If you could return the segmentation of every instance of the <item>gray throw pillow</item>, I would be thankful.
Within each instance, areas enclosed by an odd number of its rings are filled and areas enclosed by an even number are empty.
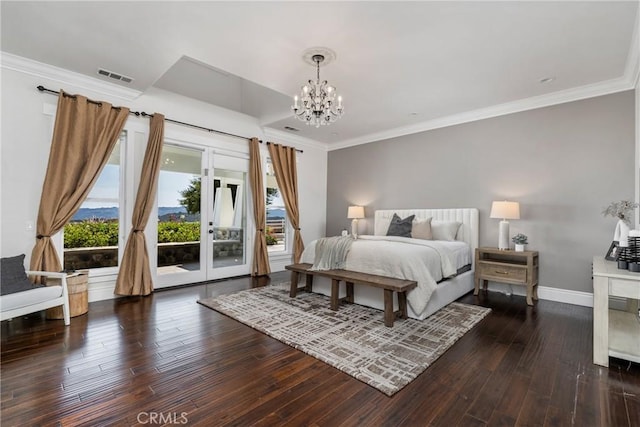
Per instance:
[[[387,231],[387,236],[411,237],[412,225],[413,220],[416,215],[411,215],[403,219],[401,219],[398,215],[394,213],[392,220]]]
[[[24,261],[25,255],[23,254],[17,256],[0,259],[0,295],[4,295],[29,290],[45,285],[34,285],[27,277],[24,266]]]

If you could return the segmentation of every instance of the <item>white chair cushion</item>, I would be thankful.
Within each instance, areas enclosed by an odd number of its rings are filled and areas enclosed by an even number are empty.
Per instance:
[[[11,294],[3,295],[0,301],[0,310],[4,311],[8,311],[48,301],[62,296],[62,286],[45,286],[47,287],[36,288],[31,290],[13,293]]]

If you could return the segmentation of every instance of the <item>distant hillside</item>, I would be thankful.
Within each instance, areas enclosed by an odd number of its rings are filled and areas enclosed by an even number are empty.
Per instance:
[[[285,210],[283,209],[268,209],[266,215],[268,220],[269,219],[281,219],[285,218]]]
[[[72,221],[80,221],[92,219],[97,220],[103,220],[118,219],[118,207],[104,207],[102,208],[80,208],[72,218]],[[160,221],[167,221],[174,218],[170,217],[174,215],[178,216],[185,215],[185,221],[196,221],[200,219],[197,216],[188,214],[183,206],[177,207],[158,207],[158,216]],[[267,219],[281,219],[285,218],[285,209],[269,209],[267,212]]]
[[[80,208],[72,218],[72,221],[81,221],[91,219],[101,220],[118,219],[118,207],[104,207],[102,208]],[[165,216],[167,217],[171,214],[179,215],[186,214],[186,209],[182,206],[177,207],[158,207],[158,216],[161,218]]]

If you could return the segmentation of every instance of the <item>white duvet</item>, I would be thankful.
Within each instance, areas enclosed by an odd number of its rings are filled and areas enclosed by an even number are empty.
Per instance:
[[[422,313],[436,287],[438,281],[455,275],[460,263],[459,249],[460,245],[468,247],[465,242],[457,242],[425,240],[391,236],[363,236],[354,241],[347,256],[345,269],[355,271],[417,281],[417,287],[407,293],[407,301],[415,313]],[[301,262],[314,264],[316,241],[312,241],[303,252]]]

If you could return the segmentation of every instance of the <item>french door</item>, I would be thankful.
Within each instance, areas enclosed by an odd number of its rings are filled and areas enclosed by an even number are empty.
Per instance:
[[[158,187],[158,200],[156,288],[250,274],[248,248],[253,246],[251,240],[253,233],[248,233],[248,227],[254,230],[253,218],[248,215],[248,155],[221,152],[209,147],[164,142]]]

